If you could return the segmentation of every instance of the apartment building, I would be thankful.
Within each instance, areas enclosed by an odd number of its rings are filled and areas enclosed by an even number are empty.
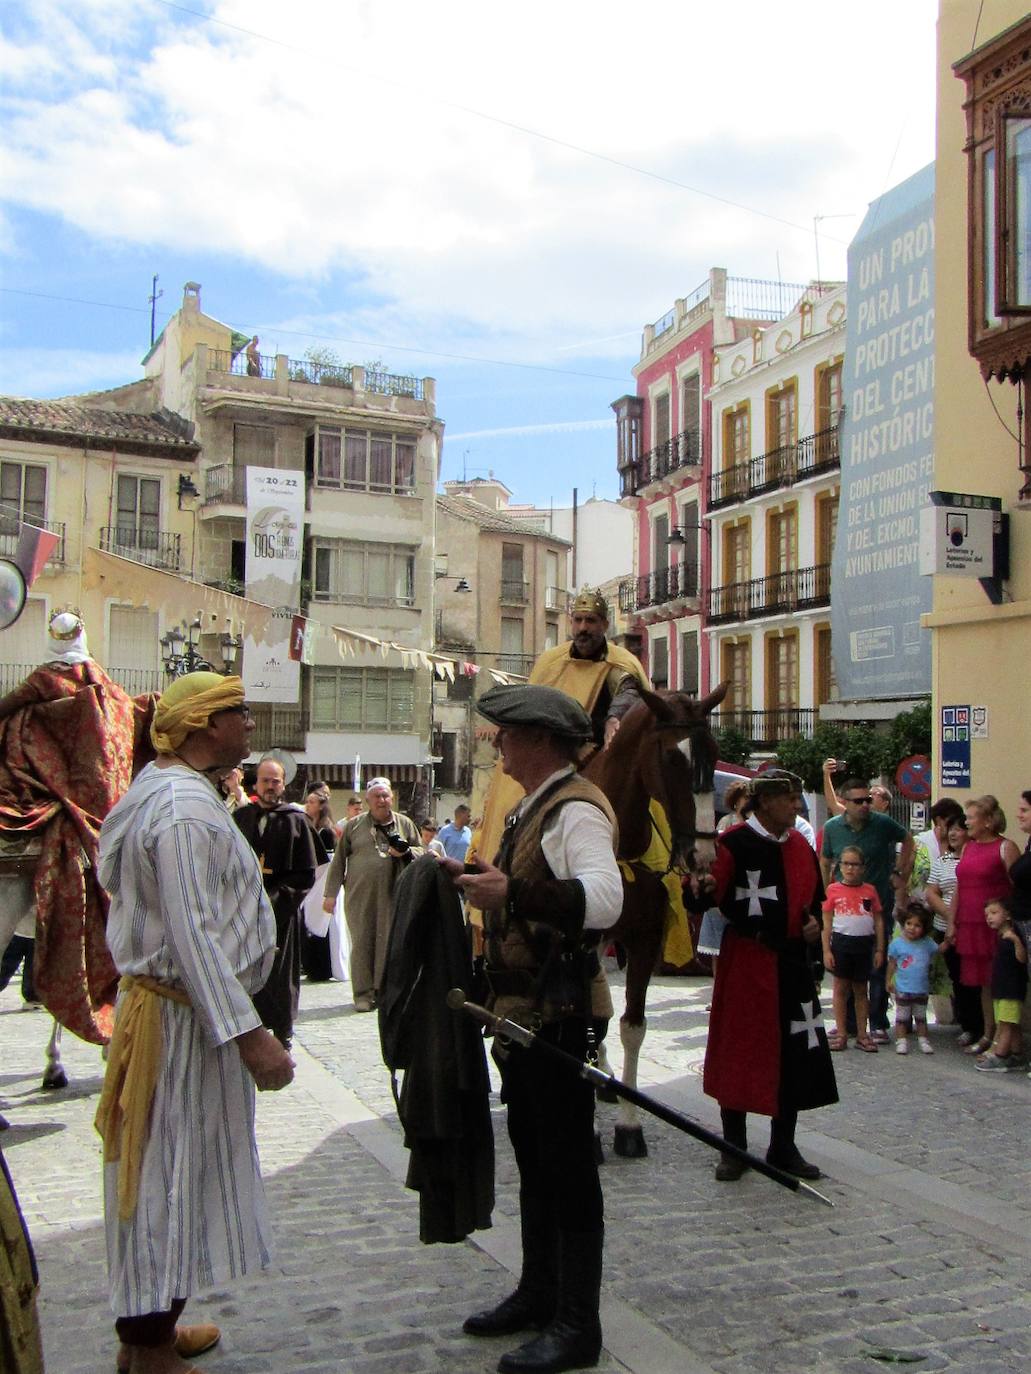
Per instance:
[[[934,354],[935,418],[934,487],[940,491],[991,499],[999,528],[1008,517],[1009,559],[997,563],[992,579],[939,574],[933,577],[933,610],[923,618],[932,635],[932,701],[935,719],[934,784],[963,798],[988,792],[998,796],[1011,819],[1021,791],[1029,786],[1026,751],[1026,677],[1031,624],[1031,408],[1027,396],[1031,365],[1031,23],[1023,0],[940,0],[938,25],[935,232],[936,276]],[[967,708],[967,720],[957,719],[957,708]],[[947,777],[942,765],[952,755]]]
[[[377,772],[392,778],[406,800],[429,773],[431,669],[405,667],[398,653],[342,656],[332,626],[341,626],[415,651],[433,646],[435,492],[443,427],[435,414],[434,381],[348,366],[327,366],[265,352],[201,309],[200,285],[190,282],[180,307],[143,360],[143,379],[67,402],[87,417],[80,426],[105,437],[86,453],[92,467],[84,503],[62,474],[87,459],[68,455],[44,515],[67,524],[67,549],[84,555],[74,581],[39,585],[41,597],[61,596],[81,606],[91,584],[104,585],[100,604],[87,608],[94,653],[114,675],[145,674],[160,681],[161,639],[180,618],[202,622],[199,652],[221,668],[220,641],[227,622],[239,633],[251,613],[246,602],[246,473],[253,467],[295,472],[304,489],[304,543],[300,609],[317,625],[310,661],[301,668],[297,700],[258,705],[255,751],[277,746],[291,750],[308,773],[348,787],[357,757],[366,778]],[[118,425],[147,432],[150,452],[130,452],[106,436]],[[91,549],[108,555],[102,578],[88,568]],[[22,509],[39,489],[19,478]],[[124,594],[126,610],[112,610]]]
[[[193,571],[193,515],[185,506],[183,493],[196,490],[199,450],[190,424],[165,409],[142,415],[118,409],[100,411],[81,403],[0,397],[0,555],[11,559],[16,553],[22,523],[51,531],[59,540],[32,588],[20,619],[0,637],[0,691],[8,691],[40,662],[45,651],[47,618],[55,611],[75,606],[85,615],[91,650],[117,681],[132,693],[158,690],[161,683],[159,635],[150,617],[116,588],[102,589],[90,575],[89,549],[107,551],[123,571],[126,590],[136,568],[188,575]]]
[[[712,415],[712,470],[708,480],[708,546],[712,560],[705,629],[710,680],[731,683],[718,722],[742,730],[755,750],[770,750],[783,738],[812,731],[819,707],[835,696],[830,620],[831,568],[840,491],[838,429],[843,406],[842,387],[846,315],[846,285],[821,283],[802,290],[792,309],[775,322],[753,328],[745,338],[714,348],[709,399]]]
[[[445,483],[445,493],[437,496],[436,648],[462,662],[472,663],[479,672],[456,672],[455,680],[438,680],[434,686],[434,745],[437,809],[441,816],[452,815],[456,801],[468,801],[479,815],[494,759],[494,750],[476,737],[475,698],[495,684],[490,669],[527,676],[539,653],[569,639],[568,592],[565,584],[569,542],[525,521],[509,517],[504,509],[511,494],[502,482],[477,482],[469,496],[459,483]]]
[[[710,662],[702,639],[710,580],[708,528],[704,521],[713,442],[709,400],[715,349],[751,339],[756,329],[784,314],[804,291],[804,286],[729,277],[725,269],[715,267],[695,290],[676,301],[665,315],[644,327],[640,359],[634,370],[636,392],[613,401],[617,430],[617,458],[621,502],[634,513],[633,574],[620,585],[620,611],[627,619],[627,645],[639,654],[656,686],[703,693],[710,688]]]

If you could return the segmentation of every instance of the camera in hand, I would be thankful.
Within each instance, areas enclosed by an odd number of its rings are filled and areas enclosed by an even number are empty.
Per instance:
[[[410,843],[405,840],[397,830],[383,832],[384,836],[390,848],[402,854],[408,853],[411,848]]]

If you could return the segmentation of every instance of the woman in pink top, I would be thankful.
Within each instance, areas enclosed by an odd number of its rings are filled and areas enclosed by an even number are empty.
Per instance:
[[[960,980],[963,985],[980,988],[984,1020],[984,1037],[967,1049],[967,1053],[982,1053],[990,1047],[996,1030],[991,992],[991,975],[997,935],[985,922],[985,904],[993,899],[1011,894],[1012,888],[1008,869],[1019,856],[1017,846],[1002,836],[1007,820],[995,797],[988,795],[970,801],[965,808],[968,838],[956,870],[956,891],[945,939],[954,943],[960,959]]]

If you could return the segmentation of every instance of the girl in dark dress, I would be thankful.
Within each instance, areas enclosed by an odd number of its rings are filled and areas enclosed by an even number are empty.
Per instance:
[[[1023,850],[1010,867],[1009,874],[1013,887],[1012,897],[1014,922],[1026,945],[1031,949],[1031,790],[1022,792],[1016,813],[1018,827],[1026,838]]]
[[[336,845],[337,835],[329,803],[330,795],[328,786],[323,782],[314,782],[309,785],[305,799],[304,808],[309,822],[323,843],[327,856],[331,857]],[[328,981],[332,976],[332,970],[329,935],[318,936],[312,934],[302,923],[301,938],[301,953],[302,969],[309,981]]]

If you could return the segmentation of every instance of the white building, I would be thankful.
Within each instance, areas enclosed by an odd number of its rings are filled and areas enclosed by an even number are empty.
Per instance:
[[[845,284],[824,284],[806,291],[793,310],[775,323],[755,328],[749,338],[715,348],[713,380],[708,396],[712,408],[713,460],[707,513],[712,569],[706,629],[712,681],[729,680],[731,685],[721,713],[721,724],[735,724],[760,751],[796,733],[811,734],[819,707],[836,695],[831,654],[830,573],[840,487],[838,442],[846,313]]]

